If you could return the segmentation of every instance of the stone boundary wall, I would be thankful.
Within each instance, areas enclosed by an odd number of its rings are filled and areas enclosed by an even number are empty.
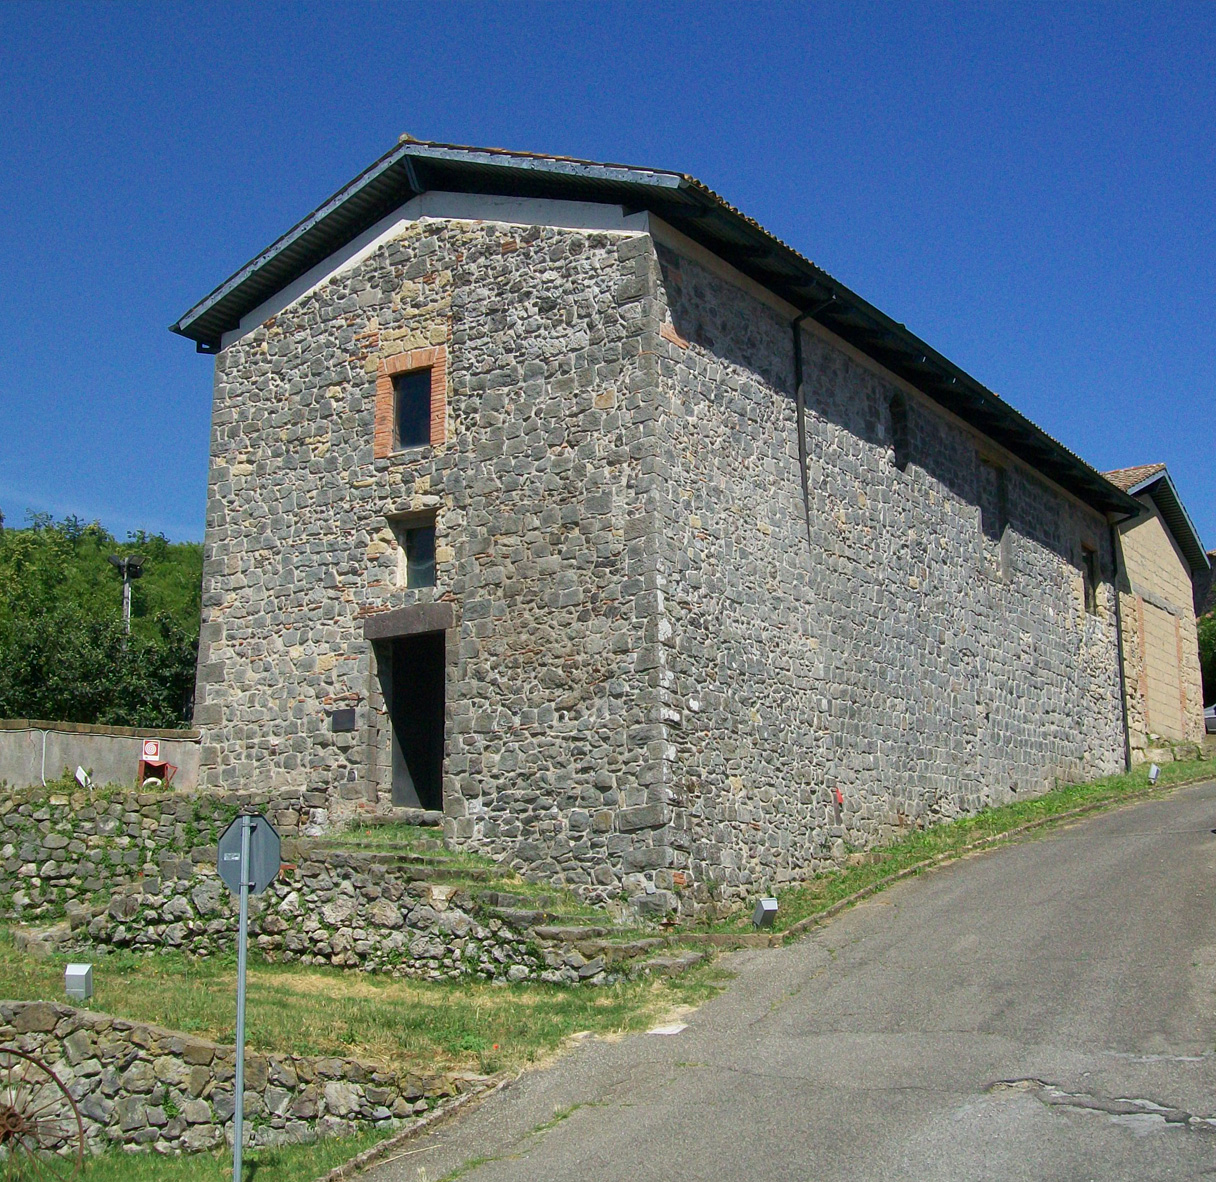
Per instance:
[[[202,1151],[231,1143],[234,1102],[235,1047],[212,1043],[192,1036],[59,1003],[35,1001],[0,1001],[0,1045],[14,1046],[43,1060],[67,1087],[79,1106],[90,1151],[96,1152],[115,1146],[169,1153]],[[483,1077],[462,1075],[415,1076],[352,1059],[246,1052],[244,1106],[247,1143],[256,1146],[280,1145],[351,1133],[370,1127],[401,1127],[453,1096],[485,1083]]]
[[[194,730],[92,726],[51,721],[17,719],[0,721],[0,782],[20,789],[57,778],[67,769],[72,774],[78,766],[83,766],[99,784],[131,784],[136,780],[142,739],[160,739],[162,756],[178,768],[172,785],[179,790],[193,790],[198,784],[200,749],[199,732]]]

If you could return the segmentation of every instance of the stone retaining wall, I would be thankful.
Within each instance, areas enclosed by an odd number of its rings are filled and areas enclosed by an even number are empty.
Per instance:
[[[79,1105],[90,1150],[97,1151],[113,1146],[169,1153],[208,1150],[233,1139],[235,1049],[165,1029],[57,1003],[0,1001],[0,1045],[14,1046],[43,1060],[65,1085]],[[246,1053],[244,1107],[247,1144],[259,1146],[300,1142],[326,1136],[346,1135],[367,1127],[399,1127],[453,1096],[485,1083],[483,1077],[459,1075],[415,1076],[352,1059]]]
[[[214,867],[218,836],[242,807],[255,807],[270,818],[284,839],[285,858],[294,857],[295,839],[304,833],[323,831],[329,822],[323,795],[310,793],[199,795],[129,791],[43,795],[37,791],[0,794],[0,913],[24,920],[62,916],[69,900],[86,900],[143,876],[158,876],[166,864],[179,874],[186,867]]]
[[[167,947],[202,956],[234,947],[237,922],[236,901],[215,873],[216,839],[242,805],[259,808],[273,820],[284,839],[284,871],[266,894],[251,901],[251,937],[266,958],[380,971],[427,980],[474,976],[483,980],[603,983],[613,974],[586,970],[588,960],[563,947],[541,948],[499,918],[480,916],[469,892],[442,885],[414,882],[366,853],[329,853],[323,862],[308,854],[299,838],[328,824],[322,800],[312,794],[193,796],[128,792],[107,797],[14,795],[0,798],[0,914],[23,923],[67,921],[24,942],[34,951],[128,948],[145,952]]]
[[[264,895],[251,900],[250,938],[268,959],[384,971],[415,978],[438,979],[472,976],[487,980],[564,980],[561,970],[549,968],[528,939],[496,918],[480,923],[467,892],[440,885],[404,882],[386,869],[353,855],[288,868]],[[195,867],[182,865],[183,877],[146,878],[114,893],[108,903],[69,906],[70,933],[64,933],[62,947],[116,947],[147,951],[170,947],[202,956],[236,946],[237,912],[234,897],[215,874],[194,873]]]

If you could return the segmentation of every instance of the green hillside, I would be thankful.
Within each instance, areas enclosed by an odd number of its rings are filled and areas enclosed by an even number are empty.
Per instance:
[[[140,532],[121,544],[99,524],[36,515],[27,529],[0,528],[0,718],[24,717],[109,725],[180,726],[189,721],[200,616],[202,548],[198,543],[170,543],[162,536]],[[143,577],[132,583],[131,639],[124,637],[121,618],[122,578],[108,560],[110,555],[144,555]]]

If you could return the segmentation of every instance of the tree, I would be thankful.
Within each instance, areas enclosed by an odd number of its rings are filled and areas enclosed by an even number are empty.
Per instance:
[[[1203,684],[1203,693],[1205,706],[1216,702],[1216,610],[1200,618],[1198,623],[1199,650]]]
[[[160,535],[137,534],[121,545],[102,526],[70,517],[58,523],[46,515],[36,515],[26,530],[5,529],[0,535],[0,717],[24,717],[99,724],[166,727],[190,720],[201,598],[201,546],[169,543]],[[121,586],[107,560],[109,553],[144,553],[146,576],[133,586],[131,637],[124,636],[121,618]]]

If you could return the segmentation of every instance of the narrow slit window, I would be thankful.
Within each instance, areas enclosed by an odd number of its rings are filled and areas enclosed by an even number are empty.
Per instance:
[[[406,583],[407,588],[430,587],[436,586],[435,555],[435,529],[433,525],[410,528],[405,531]]]
[[[1084,588],[1084,602],[1086,612],[1092,615],[1097,615],[1097,587],[1099,579],[1098,562],[1096,550],[1085,546],[1082,550],[1082,569]]]
[[[428,445],[430,441],[431,411],[431,370],[427,368],[396,375],[393,379],[396,444],[397,448],[410,448]]]
[[[910,461],[909,422],[907,401],[902,394],[895,394],[890,401],[889,408],[891,424],[891,437],[894,465],[901,471],[905,471]]]
[[[1010,577],[1012,564],[1006,470],[1001,466],[981,457],[979,465],[979,502],[981,534],[982,561],[990,573],[1004,581]]]
[[[1004,469],[985,460],[980,461],[980,498],[981,524],[984,535],[992,542],[999,543],[1002,539],[1008,524],[1007,507],[1006,478]]]

